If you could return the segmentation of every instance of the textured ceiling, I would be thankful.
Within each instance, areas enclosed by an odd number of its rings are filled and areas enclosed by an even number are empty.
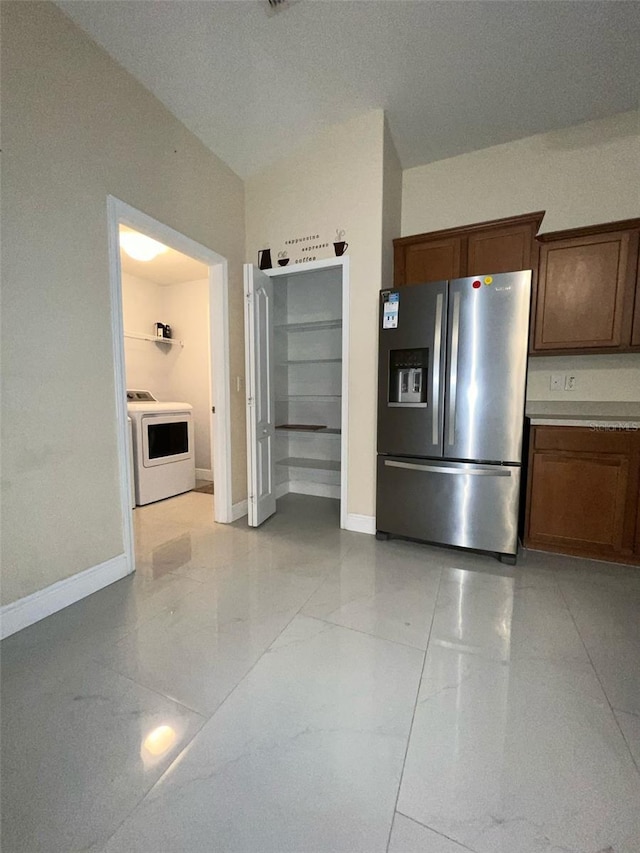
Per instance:
[[[398,0],[303,0],[268,18],[264,0],[146,0],[59,0],[58,5],[172,111],[184,124],[243,178],[285,155],[317,130],[373,108],[385,108],[402,165],[406,168],[637,107],[640,72],[640,4],[633,2],[531,2],[524,0],[509,2],[413,2]]]

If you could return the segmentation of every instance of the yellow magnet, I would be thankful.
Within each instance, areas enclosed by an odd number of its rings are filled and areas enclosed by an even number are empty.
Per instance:
[[[485,285],[489,285],[492,284],[493,280],[494,279],[490,276],[488,276],[484,278],[484,281]]]

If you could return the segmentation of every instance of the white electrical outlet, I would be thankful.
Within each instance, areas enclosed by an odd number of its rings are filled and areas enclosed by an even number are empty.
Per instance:
[[[563,391],[565,388],[565,374],[559,373],[552,373],[550,376],[550,390],[555,391]]]
[[[570,374],[565,376],[564,389],[566,391],[576,391],[577,381],[576,375]]]

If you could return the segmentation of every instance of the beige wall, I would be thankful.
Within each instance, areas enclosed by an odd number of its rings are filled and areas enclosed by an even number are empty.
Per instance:
[[[72,24],[52,3],[2,2],[2,52],[3,184],[2,188],[3,368],[3,568],[2,603],[8,603],[122,553],[123,545],[119,499],[108,273],[106,199],[110,193],[230,259],[231,374],[244,374],[241,267],[244,256],[244,200],[242,180],[208,150],[153,97]],[[244,398],[232,382],[233,500],[245,498]]]
[[[546,209],[540,233],[640,216],[640,194],[638,190],[638,176],[640,172],[640,112],[630,112],[550,133],[542,134],[403,171],[402,236]]]
[[[383,287],[393,287],[393,240],[400,236],[402,205],[402,169],[388,125],[385,118],[384,135],[383,168],[382,255],[382,279]]]
[[[170,345],[159,345],[125,336],[124,347],[127,388],[148,389],[159,399],[168,400],[171,373],[175,362],[179,355],[178,348]],[[154,324],[167,316],[163,296],[165,288],[156,282],[122,273],[122,293],[123,325],[125,332],[150,335],[154,334]]]
[[[372,111],[360,117],[323,131],[296,152],[246,182],[246,214],[247,258],[255,263],[259,249],[269,244],[275,262],[278,252],[290,248],[285,241],[310,234],[320,234],[320,242],[329,242],[329,248],[315,252],[317,259],[334,256],[331,244],[337,229],[344,229],[349,244],[351,297],[350,306],[350,335],[348,469],[348,512],[369,515],[374,513],[375,495],[376,380],[378,292],[381,286],[383,164],[384,117],[382,111]],[[296,252],[295,243],[290,255],[293,259]]]
[[[527,400],[560,401],[567,403],[574,401],[629,401],[640,402],[640,354],[620,354],[615,355],[560,356],[535,358],[529,359],[529,366],[527,396]],[[550,391],[550,379],[552,373],[570,374],[576,377],[576,387],[574,392]]]
[[[640,216],[640,112],[630,112],[550,133],[542,134],[404,171],[403,177],[402,236],[546,209],[540,233]],[[640,400],[640,355],[618,356],[587,356],[529,359],[528,400]],[[579,381],[575,392],[550,392],[549,381],[552,372],[573,372]]]

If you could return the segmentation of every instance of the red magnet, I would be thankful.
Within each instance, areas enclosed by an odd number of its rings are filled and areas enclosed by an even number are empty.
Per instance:
[[[481,287],[481,281],[479,280],[475,280],[474,282],[473,280],[472,286],[475,290],[476,289]]]

